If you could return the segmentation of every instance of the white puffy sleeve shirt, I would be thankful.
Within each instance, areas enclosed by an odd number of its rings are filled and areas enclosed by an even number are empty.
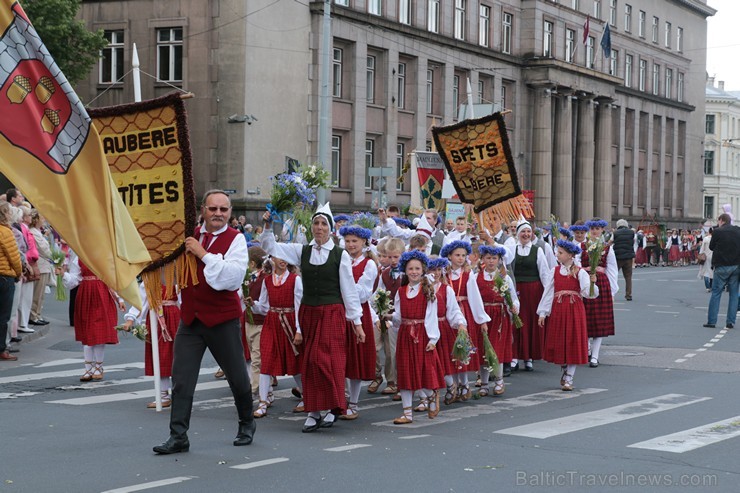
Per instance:
[[[482,299],[477,284],[475,275],[472,273],[468,276],[468,281],[466,286],[468,301],[475,323],[480,324],[490,322],[490,317],[486,314]],[[461,269],[450,271],[450,284],[453,290],[455,289],[455,281],[459,280],[461,275]]]
[[[366,264],[362,275],[356,284],[356,288],[360,303],[368,302],[372,296],[376,278],[378,277],[378,269],[376,264],[371,258]],[[366,257],[363,254],[353,261],[353,267],[362,262]]]
[[[437,316],[437,302],[435,297],[434,301],[427,301],[425,316],[424,320],[425,330],[430,342],[436,344],[439,339],[440,335]],[[392,330],[398,332],[401,324],[400,291],[395,295],[394,307],[399,307],[393,312],[392,325]],[[424,296],[420,292],[420,284],[408,285],[408,298],[414,298],[418,295]]]
[[[446,289],[447,293],[446,300],[446,318],[448,322],[453,329],[457,330],[460,325],[467,328],[467,322],[460,308],[455,296],[453,289],[448,285],[441,285],[439,289]]]
[[[407,242],[408,242],[410,238],[416,234],[416,230],[400,228],[393,219],[387,217],[385,222],[381,224],[382,232],[392,237],[400,238]]]
[[[236,291],[241,288],[248,266],[249,259],[246,239],[243,234],[237,234],[232,241],[225,255],[207,252],[201,260],[205,264],[204,273],[207,284],[216,291]],[[227,226],[225,226],[214,233],[210,245],[202,245],[207,249],[215,240],[218,235],[226,231]],[[201,226],[201,236],[205,231],[205,226]]]

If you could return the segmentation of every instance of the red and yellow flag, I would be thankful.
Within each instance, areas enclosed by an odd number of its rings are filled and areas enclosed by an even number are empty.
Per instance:
[[[96,275],[128,301],[141,306],[135,278],[150,260],[150,256],[114,187],[98,134],[81,102],[53,59],[17,1],[0,0],[0,169],[30,200]]]

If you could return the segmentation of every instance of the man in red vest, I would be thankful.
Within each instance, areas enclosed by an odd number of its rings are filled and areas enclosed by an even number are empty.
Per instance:
[[[182,288],[181,322],[174,344],[173,382],[169,440],[153,448],[157,454],[169,454],[188,451],[190,445],[187,437],[194,393],[204,352],[207,347],[225,373],[235,400],[239,420],[238,433],[232,445],[236,446],[249,445],[252,441],[256,426],[253,417],[251,390],[240,333],[242,307],[238,292],[246,273],[248,262],[248,251],[245,236],[227,225],[231,210],[230,199],[224,191],[213,190],[205,193],[202,207],[203,225],[196,229],[195,234],[185,240],[186,252],[197,257],[198,284]]]

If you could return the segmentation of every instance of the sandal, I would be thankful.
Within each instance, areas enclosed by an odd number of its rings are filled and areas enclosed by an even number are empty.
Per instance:
[[[393,382],[389,382],[385,389],[381,392],[381,394],[386,395],[390,395],[398,393],[398,389],[397,385]]]
[[[225,374],[225,372],[220,368],[215,372],[214,377],[214,378],[219,379],[224,378]]]
[[[393,420],[393,423],[397,425],[409,424],[413,422],[412,414],[412,409],[413,408],[409,407],[407,408],[403,408],[403,410],[404,414],[400,417]]]
[[[305,412],[305,408],[304,403],[302,400],[298,405],[294,407],[292,412],[295,413],[303,413]]]
[[[88,361],[83,362],[85,363],[86,367],[89,365],[91,369],[86,369],[85,372],[79,379],[82,382],[88,382],[92,380],[93,372],[92,362]]]
[[[459,398],[462,402],[466,402],[467,401],[472,397],[472,393],[470,389],[468,384],[465,385],[458,388],[459,392],[458,394]]]
[[[444,399],[444,404],[449,405],[457,401],[457,385],[453,383],[451,386],[447,386],[446,393]]]
[[[274,394],[272,392],[268,392],[267,399],[266,403],[268,408],[272,406],[272,405],[275,400]]]
[[[429,410],[429,399],[425,397],[421,399],[419,404],[413,409],[416,412],[425,412]]]
[[[438,415],[440,410],[439,391],[435,390],[432,395],[429,399],[428,414],[429,419],[434,419]]]
[[[344,414],[340,415],[338,419],[345,420],[353,420],[358,419],[359,415],[357,403],[348,403],[348,406]]]
[[[505,387],[503,378],[499,379],[494,380],[493,395],[495,396],[502,395],[505,391]]]
[[[258,407],[253,413],[253,417],[257,419],[264,417],[267,414],[268,402],[260,400],[259,403]]]
[[[478,394],[479,397],[484,397],[489,395],[489,390],[488,386],[484,386],[479,389]]]
[[[104,375],[103,366],[103,362],[96,362],[92,373],[92,380],[97,381],[103,380]]]
[[[561,381],[561,390],[564,391],[571,391],[573,390],[573,386],[572,375],[571,375],[566,372],[566,373],[563,374],[563,377]]]
[[[162,408],[167,408],[171,406],[171,399],[168,391],[161,391],[161,404]],[[156,401],[147,404],[147,408],[150,409],[156,409]]]
[[[377,392],[379,387],[383,382],[383,378],[382,376],[378,376],[370,383],[367,389],[367,392],[373,394]]]

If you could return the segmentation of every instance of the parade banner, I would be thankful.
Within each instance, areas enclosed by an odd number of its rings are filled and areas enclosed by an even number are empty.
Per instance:
[[[466,120],[453,125],[442,127],[433,127],[432,131],[438,152],[446,167],[460,199],[464,203],[472,204],[474,211],[491,221],[495,218],[499,220],[515,220],[522,216],[531,218],[533,214],[529,201],[523,196],[519,185],[503,118],[500,112],[477,119]]]
[[[196,282],[194,256],[183,255],[185,238],[195,230],[196,207],[192,173],[192,160],[184,101],[177,92],[163,97],[142,102],[89,110],[97,129],[115,186],[153,260],[144,270],[143,277],[147,290],[147,296],[151,296],[156,307],[161,294],[161,284],[163,280],[170,293],[177,283],[181,288]]]
[[[445,204],[442,195],[442,191],[444,179],[444,164],[440,158],[439,154],[435,152],[415,151],[411,154],[411,166],[412,180],[411,184],[412,192],[412,199],[411,203],[412,207],[417,207],[421,210],[430,209],[434,209],[440,211],[444,210]],[[414,169],[416,172],[414,176]]]
[[[98,135],[83,105],[53,59],[19,4],[10,0],[0,0],[0,169],[26,196],[88,267],[104,282],[130,303],[142,306],[135,276],[150,262],[150,257],[113,185]]]

